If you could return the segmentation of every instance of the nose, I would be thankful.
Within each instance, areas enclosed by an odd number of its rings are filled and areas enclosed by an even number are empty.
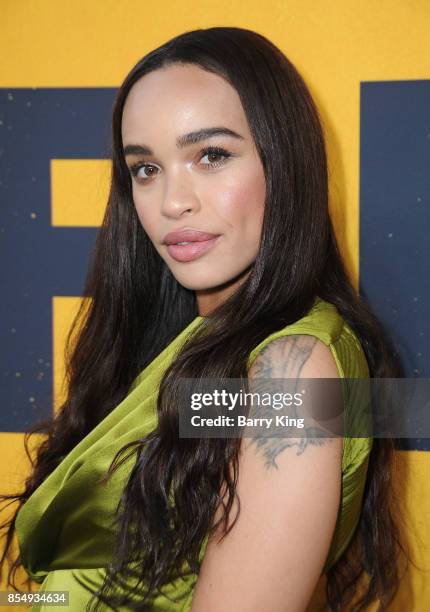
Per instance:
[[[200,203],[194,188],[192,178],[186,175],[186,171],[179,169],[177,171],[170,173],[170,177],[166,178],[165,187],[165,192],[162,204],[162,214],[167,216],[176,218],[181,216],[185,212],[192,213],[197,211],[200,207]]]

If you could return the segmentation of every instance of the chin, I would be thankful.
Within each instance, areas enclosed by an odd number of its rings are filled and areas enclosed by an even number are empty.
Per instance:
[[[175,274],[172,270],[172,272],[179,284],[188,289],[198,291],[215,289],[228,282],[230,279],[225,277],[225,275],[218,277],[193,273],[185,274]]]
[[[176,280],[184,287],[190,290],[199,291],[215,289],[219,285],[215,283],[211,283],[207,281],[198,282],[194,279],[183,279],[176,277]]]

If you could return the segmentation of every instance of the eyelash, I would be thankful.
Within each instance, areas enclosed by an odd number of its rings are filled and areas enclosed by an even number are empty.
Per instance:
[[[228,158],[232,157],[232,154],[220,147],[215,146],[211,146],[204,149],[200,152],[201,157],[204,157],[206,155],[215,155],[222,156],[226,159],[218,162],[211,162],[207,164],[203,164],[208,168],[219,167],[223,165]],[[141,162],[137,162],[130,166],[130,171],[133,177],[137,179],[141,183],[149,182],[152,176],[142,179],[137,176],[140,169],[148,167],[156,167],[151,164]]]

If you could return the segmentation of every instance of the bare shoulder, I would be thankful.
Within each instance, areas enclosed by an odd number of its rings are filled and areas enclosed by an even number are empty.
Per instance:
[[[302,379],[339,379],[339,373],[331,348],[315,336],[307,334],[298,334],[280,337],[268,343],[258,354],[248,372],[248,376],[252,385],[252,390],[261,392],[268,388],[270,380],[288,378],[298,382]],[[296,454],[300,455],[312,447],[330,446],[330,450],[325,450],[325,455],[331,454],[334,461],[341,461],[343,442],[340,436],[331,438],[321,432],[313,421],[313,427],[305,428],[300,437],[287,436],[283,437],[255,437],[245,440],[245,447],[254,446],[264,458],[266,467],[278,468],[279,461],[288,449],[295,449]],[[293,417],[297,417],[296,411],[292,410]]]
[[[304,438],[243,438],[240,453],[237,492],[241,507],[236,522],[228,534],[216,533],[209,539],[193,599],[192,612],[237,612],[243,610],[258,610],[262,612],[301,612],[306,609],[321,573],[330,548],[340,504],[342,438],[327,438],[317,443],[305,434]],[[316,337],[306,334],[285,336],[272,340],[259,352],[247,374],[251,381],[268,378],[339,378],[336,363],[329,347]]]
[[[315,336],[308,334],[295,334],[280,337],[269,342],[258,354],[248,372],[248,378],[291,378],[295,377],[312,378],[334,378],[339,377],[338,369],[330,347]]]

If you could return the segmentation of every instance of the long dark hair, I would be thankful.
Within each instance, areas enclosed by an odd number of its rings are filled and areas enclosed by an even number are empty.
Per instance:
[[[78,442],[95,427],[127,394],[138,373],[198,315],[195,293],[178,283],[156,251],[140,223],[133,203],[130,175],[124,160],[121,132],[123,106],[130,89],[143,75],[177,62],[195,64],[226,79],[239,94],[265,172],[266,199],[260,249],[246,281],[208,317],[207,323],[198,328],[165,372],[160,385],[157,407],[158,424],[148,436],[122,448],[112,461],[107,477],[120,465],[120,456],[132,447],[137,459],[124,489],[117,515],[118,534],[114,557],[98,595],[99,601],[128,604],[131,609],[146,609],[161,586],[178,578],[185,564],[197,574],[199,570],[199,553],[205,536],[227,520],[236,495],[240,439],[180,439],[178,433],[178,414],[176,400],[180,378],[246,378],[248,353],[267,336],[306,315],[317,295],[333,304],[359,337],[373,378],[401,376],[401,365],[387,334],[363,298],[359,296],[347,277],[329,215],[327,162],[323,129],[317,108],[301,76],[282,52],[264,36],[244,28],[216,27],[182,33],[148,54],[133,67],[117,93],[113,113],[112,180],[107,208],[86,280],[85,294],[93,299],[83,301],[68,337],[67,364],[68,397],[54,419],[44,424],[48,438],[41,444],[23,492],[14,496],[21,506]],[[399,577],[396,561],[405,549],[393,507],[391,480],[394,444],[392,439],[375,439],[370,457],[362,510],[355,536],[345,552],[327,572],[326,595],[330,611],[342,610],[351,602],[360,579],[367,576],[367,585],[353,609],[359,612],[377,599],[384,610],[398,589]],[[141,579],[145,586],[138,603],[127,596],[115,600],[113,590],[117,577]],[[10,522],[3,562],[13,534],[16,513]],[[214,513],[222,505],[224,515],[213,525]],[[8,581],[19,565],[19,556],[11,566]],[[24,441],[36,431],[41,431],[40,425],[29,432]],[[219,495],[224,486],[226,501]],[[168,502],[170,491],[175,504]]]

